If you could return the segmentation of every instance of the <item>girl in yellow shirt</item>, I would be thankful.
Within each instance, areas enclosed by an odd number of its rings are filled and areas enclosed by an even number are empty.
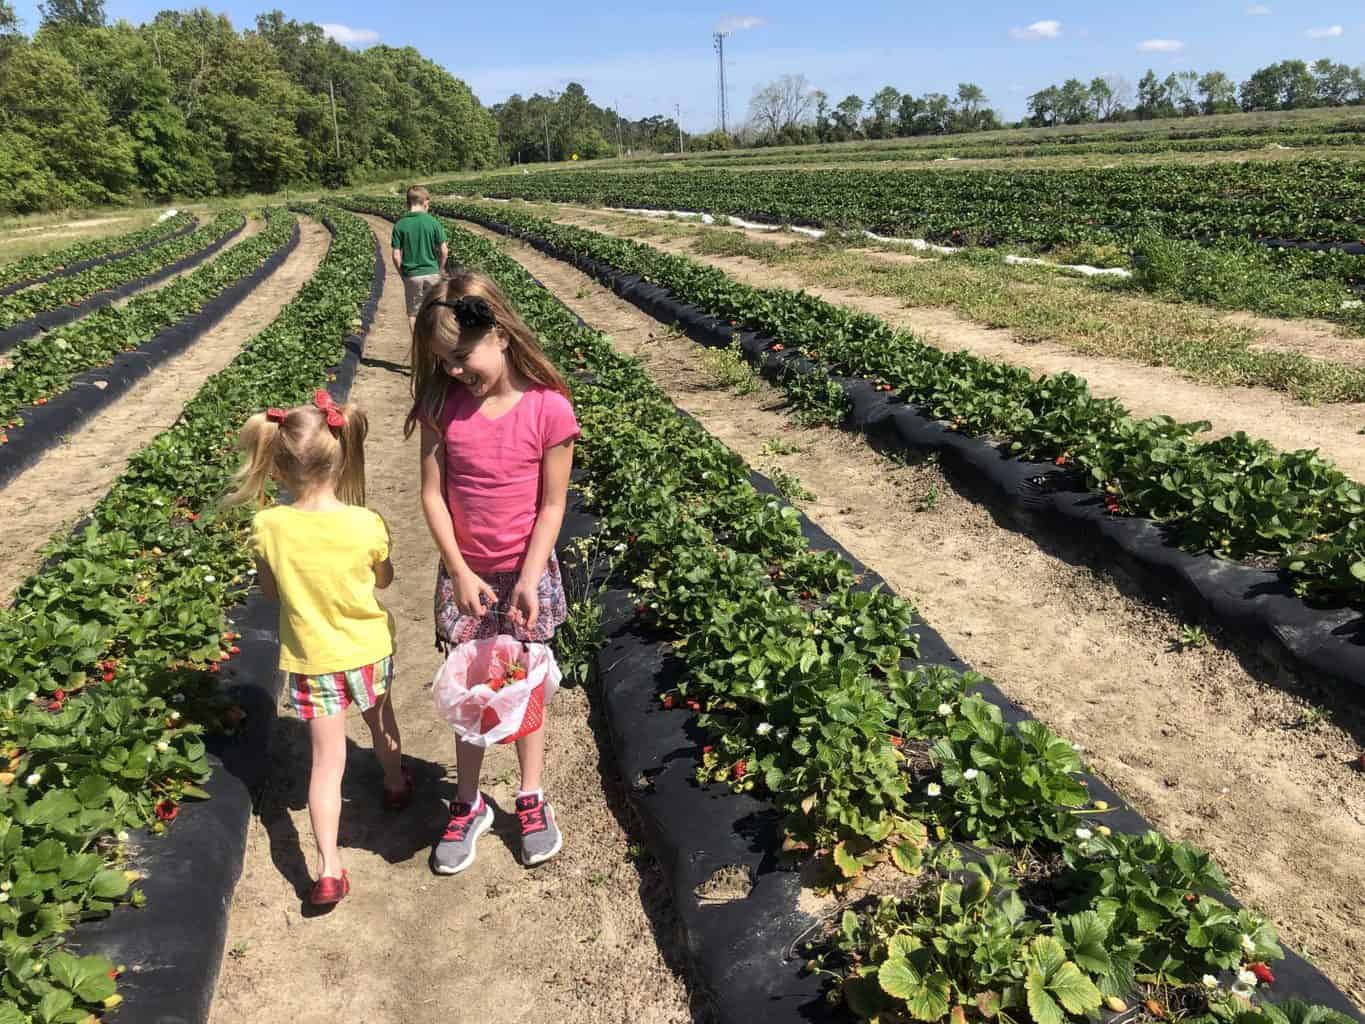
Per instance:
[[[248,455],[226,504],[262,503],[268,478],[282,482],[294,497],[293,503],[263,509],[253,517],[252,544],[260,584],[267,597],[279,601],[280,668],[286,673],[292,705],[308,724],[313,752],[308,807],[319,856],[319,876],[309,896],[314,905],[334,904],[349,894],[349,881],[336,847],[346,753],[345,709],[354,703],[362,712],[385,776],[385,806],[401,811],[412,798],[412,781],[401,761],[400,737],[388,691],[393,677],[393,633],[389,617],[377,601],[374,589],[388,587],[394,577],[384,519],[364,507],[364,439],[368,425],[364,413],[353,405],[335,406],[326,391],[318,390],[313,405],[252,415],[242,430],[239,442]]]

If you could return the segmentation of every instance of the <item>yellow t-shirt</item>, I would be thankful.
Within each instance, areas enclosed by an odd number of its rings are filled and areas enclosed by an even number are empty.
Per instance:
[[[357,505],[328,511],[302,511],[287,505],[262,510],[253,517],[252,554],[268,563],[277,583],[280,597],[280,668],[288,672],[310,675],[349,670],[371,664],[393,653],[393,632],[389,617],[376,599],[374,567],[389,556],[388,528],[379,514]]]

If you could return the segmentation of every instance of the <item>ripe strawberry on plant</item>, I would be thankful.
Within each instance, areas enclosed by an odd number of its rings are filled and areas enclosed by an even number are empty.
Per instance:
[[[1252,972],[1260,983],[1267,985],[1273,984],[1275,980],[1275,976],[1267,964],[1263,962],[1254,962],[1247,965],[1247,969]]]

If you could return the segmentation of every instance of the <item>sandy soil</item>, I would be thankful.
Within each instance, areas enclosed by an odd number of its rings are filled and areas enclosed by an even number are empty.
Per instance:
[[[386,517],[393,535],[396,582],[380,596],[396,620],[399,655],[394,700],[408,762],[418,780],[417,799],[401,816],[385,816],[379,807],[380,776],[362,720],[354,716],[340,843],[354,889],[348,899],[321,917],[302,910],[315,854],[306,809],[308,741],[300,722],[284,709],[275,734],[272,777],[249,832],[246,864],[233,901],[228,946],[211,1019],[214,1024],[248,1024],[267,1019],[316,1024],[363,1020],[373,1024],[446,1024],[451,1021],[679,1024],[693,1019],[676,964],[676,930],[659,870],[635,846],[600,722],[583,690],[561,690],[548,715],[547,795],[555,806],[566,841],[560,857],[529,872],[516,861],[516,820],[510,813],[517,781],[515,753],[507,747],[489,753],[483,787],[500,815],[474,866],[455,878],[435,876],[427,857],[445,822],[445,802],[454,795],[453,742],[447,726],[434,720],[428,686],[439,662],[432,648],[431,601],[435,554],[418,504],[416,442],[403,442],[400,428],[407,408],[407,328],[398,276],[387,266],[388,281],[352,396],[370,413],[368,493],[371,505]],[[388,240],[388,224],[371,219],[383,242]]]
[[[47,237],[58,237],[66,235],[88,233],[88,229],[105,225],[117,223],[130,219],[126,216],[115,216],[72,221],[65,222],[59,225],[38,225],[13,229],[8,233],[12,236],[22,236],[35,233],[42,233]],[[1,244],[9,239],[0,239]]]
[[[995,679],[1006,693],[1063,735],[1081,744],[1096,769],[1168,835],[1197,843],[1215,854],[1240,898],[1272,916],[1288,943],[1305,952],[1362,1007],[1365,1002],[1365,951],[1358,898],[1365,882],[1365,776],[1351,768],[1365,734],[1365,720],[1348,709],[1309,702],[1291,679],[1274,688],[1262,683],[1215,641],[1203,648],[1176,650],[1179,621],[1121,592],[1107,576],[1052,556],[1030,539],[1000,527],[984,509],[958,494],[932,465],[904,466],[876,454],[860,438],[829,429],[800,429],[784,414],[781,394],[761,383],[756,393],[743,397],[716,388],[702,349],[683,339],[668,338],[660,325],[571,268],[520,244],[504,242],[508,251],[590,324],[610,334],[620,349],[638,355],[671,398],[758,469],[782,466],[816,496],[802,505],[807,514],[917,606],[966,661]],[[778,458],[763,448],[774,437],[801,450]]]
[[[228,364],[251,337],[272,321],[309,278],[327,251],[331,235],[320,223],[301,217],[301,242],[285,262],[188,350],[158,366],[118,400],[50,450],[43,459],[0,489],[0,521],[7,523],[7,542],[0,556],[0,593],[7,602],[15,589],[41,562],[41,550],[52,537],[72,528],[103,497],[133,454],[174,423],[187,399],[194,394],[205,379]]]
[[[1209,420],[1214,436],[1244,430],[1283,449],[1317,448],[1355,480],[1365,480],[1365,448],[1360,435],[1365,426],[1365,402],[1306,406],[1270,388],[1224,387],[1195,383],[1173,369],[1080,353],[1058,342],[1020,340],[1010,331],[976,324],[945,308],[907,308],[900,299],[823,287],[790,271],[768,266],[746,257],[710,257],[692,253],[687,238],[672,241],[650,240],[650,244],[721,269],[753,286],[801,289],[837,304],[864,311],[916,332],[925,342],[947,350],[966,349],[978,355],[1045,373],[1071,372],[1086,379],[1095,395],[1117,398],[1137,416],[1168,414],[1181,421]],[[1309,355],[1330,351],[1365,351],[1365,341],[1325,334],[1308,322],[1283,324],[1283,334],[1265,338],[1263,344],[1290,347],[1296,334]],[[597,227],[591,220],[600,214],[571,212],[555,219]],[[1257,325],[1281,323],[1257,317]]]
[[[125,305],[134,298],[149,291],[159,290],[205,266],[223,254],[261,233],[265,228],[265,221],[260,215],[249,215],[242,230],[232,237],[208,259],[180,271],[152,284],[137,290],[115,301],[114,306],[119,307]]]

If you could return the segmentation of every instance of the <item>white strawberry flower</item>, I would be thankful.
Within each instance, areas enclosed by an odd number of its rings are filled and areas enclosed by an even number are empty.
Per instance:
[[[13,883],[8,880],[0,883],[0,891],[7,892],[11,889]]]
[[[758,735],[765,736],[772,732],[774,727],[769,722],[761,722],[756,727],[756,731]]]
[[[974,768],[968,768],[963,772],[963,776],[966,781],[973,781],[978,777],[979,771]]]
[[[1204,974],[1201,980],[1205,988],[1212,990],[1216,990],[1219,986],[1218,980],[1215,976],[1208,974]]]
[[[176,710],[172,710],[169,714],[170,721],[178,721],[182,717],[180,712]]]
[[[205,583],[212,584],[216,582],[216,577],[210,574],[208,574],[203,577]]]
[[[1248,954],[1254,954],[1256,946],[1252,937],[1246,934],[1242,934],[1240,939],[1241,943],[1241,947],[1244,952]]]
[[[41,772],[35,771],[27,776],[26,783],[29,787],[37,786],[42,780],[42,776]]]
[[[941,786],[937,783],[930,782],[926,787],[926,794],[930,797],[937,797],[941,795]]]
[[[130,839],[129,833],[125,830],[121,830],[117,835],[118,840],[121,842],[126,842]]]
[[[159,740],[156,745],[157,752],[166,753],[169,749],[169,743],[164,740]]]
[[[953,708],[951,704],[945,702],[939,705],[937,711],[939,715],[944,717],[951,716],[953,712]]]
[[[1253,972],[1243,969],[1238,972],[1236,983],[1232,987],[1233,994],[1245,999],[1249,999],[1254,991],[1257,983],[1257,978]]]
[[[1075,830],[1076,836],[1083,841],[1088,840],[1092,837],[1093,834],[1089,828],[1081,827]]]

